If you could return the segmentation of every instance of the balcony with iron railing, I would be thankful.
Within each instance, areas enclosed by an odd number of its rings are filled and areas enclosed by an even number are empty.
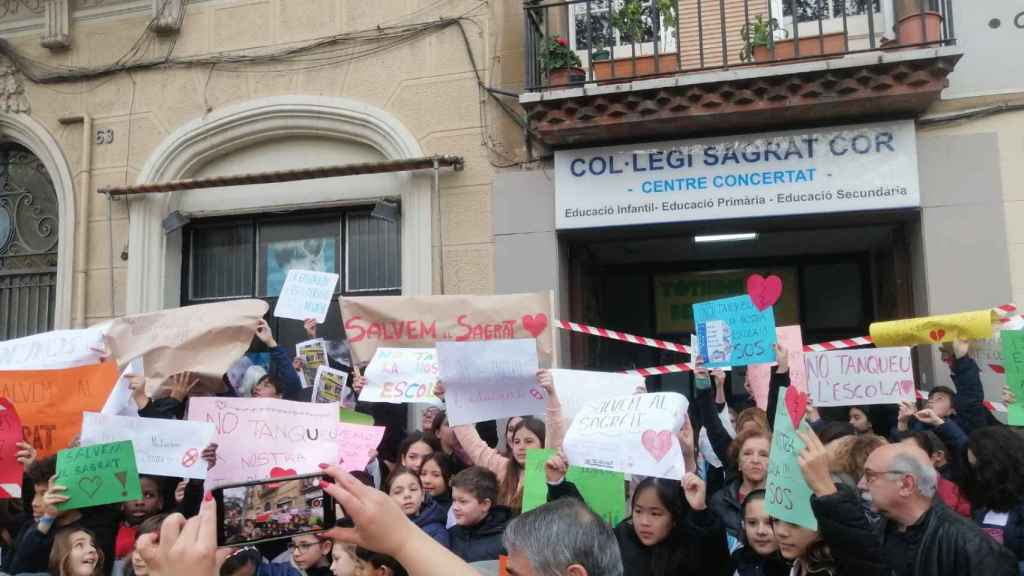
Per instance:
[[[793,124],[921,114],[937,98],[960,55],[956,47],[951,0],[529,0],[525,2],[525,90],[519,100],[529,115],[530,129],[549,145],[560,146],[726,130],[743,130]]]

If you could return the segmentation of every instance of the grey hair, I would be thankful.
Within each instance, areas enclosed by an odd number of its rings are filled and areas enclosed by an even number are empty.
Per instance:
[[[505,548],[511,553],[515,551],[526,555],[535,573],[541,576],[564,576],[571,565],[578,564],[584,568],[588,576],[622,576],[623,568],[618,543],[612,530],[592,511],[581,501],[571,498],[562,498],[521,515],[512,521],[506,528],[503,539]]]
[[[892,467],[914,477],[919,492],[922,496],[930,498],[934,497],[937,489],[938,477],[938,473],[932,465],[911,453],[896,453],[892,460]]]

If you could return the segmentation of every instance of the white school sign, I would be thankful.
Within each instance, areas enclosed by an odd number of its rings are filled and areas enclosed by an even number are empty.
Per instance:
[[[918,207],[920,203],[914,121],[902,121],[689,140],[555,151],[556,226],[562,229],[818,213]]]

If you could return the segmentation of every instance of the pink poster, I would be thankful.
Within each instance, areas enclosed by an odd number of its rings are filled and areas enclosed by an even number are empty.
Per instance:
[[[370,453],[377,449],[383,437],[386,428],[382,426],[364,426],[341,422],[337,424],[339,457],[343,469],[347,471],[359,471],[364,470],[371,460]]]
[[[12,403],[5,398],[0,398],[0,499],[20,498],[23,470],[22,464],[15,459],[18,451],[17,443],[23,441],[23,433],[20,420]]]
[[[799,325],[776,327],[779,344],[788,351],[790,380],[792,385],[802,391],[806,392],[806,368],[804,362],[803,346],[801,329]],[[746,378],[755,400],[757,406],[762,409],[767,409],[767,403],[772,364],[759,364],[748,366]]]

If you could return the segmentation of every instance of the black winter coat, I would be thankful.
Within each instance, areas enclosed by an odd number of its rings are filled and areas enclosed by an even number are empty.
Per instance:
[[[740,576],[789,576],[791,568],[784,558],[777,553],[769,557],[759,556],[750,546],[745,546],[736,551],[732,556],[732,561],[735,566],[735,575]]]
[[[743,534],[743,528],[742,505],[738,498],[739,489],[742,481],[737,477],[727,480],[725,486],[711,497],[709,508],[716,514],[727,535],[742,542]]]
[[[502,541],[504,529],[513,517],[511,509],[503,506],[493,506],[482,522],[474,526],[466,526],[456,525],[449,530],[451,550],[467,563],[489,560],[496,560],[505,553]]]
[[[683,528],[684,536],[673,541],[667,540],[653,547],[646,546],[638,538],[631,519],[627,519],[619,523],[614,532],[619,545],[624,570],[622,576],[704,576],[711,573],[714,568],[707,553],[710,542],[721,540],[721,530],[716,517],[709,510],[699,511],[688,509]],[[682,564],[673,571],[666,573],[655,573],[654,557],[657,550],[664,547],[683,548]]]
[[[869,523],[859,496],[854,490],[844,485],[837,485],[838,493],[821,498],[812,495],[811,504],[818,523],[818,532],[824,542],[828,545],[837,566],[836,573],[840,575],[867,576],[879,576],[888,575],[881,542]]]

